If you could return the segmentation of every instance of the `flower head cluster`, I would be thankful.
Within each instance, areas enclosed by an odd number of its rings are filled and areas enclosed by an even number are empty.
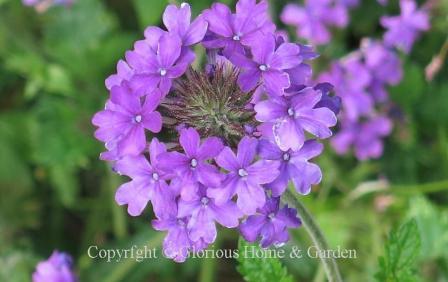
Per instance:
[[[77,277],[74,273],[73,268],[73,263],[72,259],[68,254],[58,251],[54,251],[48,260],[41,262],[37,265],[36,270],[32,276],[32,282],[47,282],[51,281],[66,282],[74,282],[78,281]]]
[[[26,6],[31,6],[35,8],[38,12],[43,12],[47,10],[49,8],[53,6],[69,6],[73,4],[74,0],[22,0],[22,3]]]
[[[401,81],[403,73],[401,62],[395,47],[409,52],[420,31],[425,30],[429,27],[427,14],[423,11],[417,11],[415,2],[411,0],[402,0],[400,4],[402,11],[402,15],[397,17],[382,17],[382,24],[389,28],[384,37],[384,42],[365,38],[361,43],[360,49],[333,63],[329,71],[320,75],[321,80],[330,82],[335,85],[336,94],[341,97],[344,111],[341,117],[341,131],[330,141],[338,154],[345,154],[352,146],[357,158],[361,160],[381,157],[383,150],[383,144],[382,139],[390,134],[392,129],[392,123],[386,112],[389,101],[387,86],[396,85]]]
[[[190,253],[204,249],[216,240],[218,224],[227,228],[241,227],[241,232],[248,241],[260,240],[263,246],[284,244],[288,239],[288,228],[298,227],[300,223],[295,210],[281,204],[280,198],[291,180],[300,194],[309,194],[312,186],[321,182],[322,174],[320,168],[309,161],[322,152],[323,147],[317,140],[332,136],[330,128],[336,125],[340,102],[338,98],[329,95],[332,87],[326,83],[310,87],[311,67],[305,62],[318,56],[309,46],[289,42],[285,35],[279,34],[269,17],[267,1],[239,0],[234,13],[225,4],[217,3],[192,20],[190,6],[185,3],[180,6],[168,5],[162,18],[167,30],[156,27],[147,27],[144,39],[136,42],[133,50],[126,52],[125,59],[118,62],[117,73],[106,79],[106,86],[111,92],[104,110],[94,116],[92,122],[98,128],[95,133],[96,138],[104,142],[107,150],[100,158],[112,162],[115,171],[132,179],[118,188],[115,199],[119,205],[127,205],[129,215],[139,216],[150,202],[156,217],[152,224],[155,229],[168,232],[164,242],[165,255],[181,263]],[[205,48],[208,63],[195,69],[191,65],[195,58],[192,47],[199,43]]]
[[[290,4],[285,7],[280,18],[285,24],[295,26],[297,29],[297,35],[306,39],[315,44],[327,44],[331,39],[331,33],[329,29],[331,27],[343,28],[347,25],[349,20],[348,13],[348,8],[354,7],[358,4],[358,0],[305,0],[303,6],[296,4]]]

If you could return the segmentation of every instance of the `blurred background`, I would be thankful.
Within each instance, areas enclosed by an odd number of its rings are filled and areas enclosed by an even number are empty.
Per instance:
[[[147,25],[161,25],[161,16],[168,1],[158,0],[77,0],[72,7],[53,7],[42,14],[22,5],[20,0],[0,0],[0,281],[28,282],[37,262],[48,257],[54,248],[74,255],[76,269],[81,281],[201,281],[243,281],[244,270],[237,271],[238,262],[234,260],[192,259],[181,265],[165,259],[137,262],[130,260],[113,264],[87,257],[87,248],[92,245],[108,248],[128,248],[134,245],[160,247],[164,234],[154,232],[149,224],[152,216],[149,212],[138,218],[128,217],[125,207],[119,207],[114,200],[115,190],[125,179],[114,175],[106,163],[98,159],[103,146],[94,139],[90,118],[103,107],[108,95],[104,85],[105,78],[115,72],[115,64],[142,34]],[[448,35],[448,0],[440,0],[439,7],[432,15],[432,29],[418,41],[410,55],[402,57],[404,68],[404,79],[399,85],[389,89],[394,105],[395,128],[393,134],[386,140],[384,156],[378,160],[359,162],[352,156],[339,157],[329,145],[318,161],[324,173],[324,179],[303,202],[309,207],[329,240],[330,246],[357,250],[358,258],[354,260],[338,260],[345,281],[375,281],[375,275],[380,269],[378,259],[388,255],[385,246],[394,246],[388,235],[391,230],[412,218],[416,220],[421,244],[417,245],[413,263],[416,270],[415,281],[448,281],[448,69],[447,62],[431,82],[425,80],[425,67],[441,52],[446,52]],[[384,31],[379,24],[380,15],[400,13],[396,0],[383,7],[374,0],[362,0],[360,6],[351,11],[351,24],[345,30],[335,30],[331,44],[317,48],[321,56],[315,63],[315,70],[325,70],[333,59],[338,59],[357,47],[362,37],[380,37]],[[318,259],[305,258],[300,260],[286,260],[282,262],[294,281],[325,281],[323,270]],[[215,247],[237,249],[238,237],[237,231],[221,231]],[[311,243],[304,229],[292,231],[291,244],[307,248]],[[281,28],[279,14],[288,1],[270,0],[272,16]],[[196,14],[211,4],[212,0],[190,0],[190,4]],[[221,1],[234,6],[235,0]]]

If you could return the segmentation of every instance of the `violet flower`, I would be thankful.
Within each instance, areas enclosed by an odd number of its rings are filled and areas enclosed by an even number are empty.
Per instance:
[[[201,239],[208,244],[213,243],[216,239],[217,233],[215,221],[228,228],[236,228],[239,224],[239,219],[243,215],[234,202],[230,200],[219,205],[217,205],[215,200],[207,196],[208,188],[202,185],[199,186],[198,192],[193,200],[180,200],[178,206],[179,209],[178,216],[183,217],[191,216],[188,222],[189,236],[192,241],[198,241]]]
[[[232,14],[231,10],[225,5],[221,3],[217,3],[213,4],[211,9],[204,11],[203,15],[209,25],[209,33],[202,44],[208,49],[223,49],[223,54],[228,57],[236,53],[245,54],[244,46],[248,46],[253,42],[258,40],[258,38],[264,34],[271,34],[275,31],[275,26],[269,19],[267,8],[267,1],[262,1],[256,4],[256,0],[240,0],[237,4],[236,14]]]
[[[207,162],[217,156],[221,151],[223,147],[222,141],[215,137],[206,138],[201,144],[199,133],[193,128],[189,128],[181,130],[179,140],[180,144],[184,150],[185,154],[174,152],[165,153],[159,156],[159,162],[162,167],[175,173],[180,180],[177,184],[181,187],[181,191],[183,199],[190,199],[194,197],[200,183],[208,187],[217,187],[221,184],[222,176],[214,165]]]
[[[115,143],[114,147],[117,151],[117,156],[134,155],[138,155],[145,149],[146,145],[145,129],[155,133],[160,132],[162,125],[162,119],[160,113],[155,110],[159,104],[160,98],[160,92],[155,92],[148,96],[142,104],[139,97],[132,95],[129,88],[125,86],[114,86],[111,91],[111,99],[106,105],[106,109],[98,113],[92,118],[92,123],[99,127],[95,132],[95,137],[104,142],[110,142]]]
[[[200,16],[197,18],[190,24],[191,18],[191,9],[189,3],[182,3],[179,9],[174,5],[168,5],[163,15],[163,21],[165,25],[169,32],[176,33],[181,39],[184,46],[190,46],[199,42],[203,39],[207,30],[207,22]]]
[[[207,193],[210,197],[214,198],[217,205],[221,205],[225,203],[235,195],[238,195],[237,204],[241,211],[247,215],[254,214],[256,210],[264,205],[266,199],[264,189],[261,185],[270,183],[279,175],[278,167],[278,163],[266,161],[258,161],[253,163],[256,156],[258,143],[256,139],[248,137],[244,137],[238,145],[237,155],[234,154],[231,148],[225,147],[222,151],[216,158],[218,165],[229,172],[226,179],[221,188],[210,189]]]
[[[117,72],[106,79],[106,86],[111,95],[104,110],[96,114],[91,122],[98,127],[94,136],[105,144],[106,150],[99,158],[110,162],[115,172],[128,176],[132,179],[118,188],[115,199],[119,205],[127,205],[128,213],[134,216],[141,215],[150,201],[157,220],[151,221],[154,229],[167,232],[163,243],[164,255],[179,263],[185,261],[191,252],[202,251],[215,241],[217,234],[216,222],[226,228],[237,228],[242,215],[250,216],[242,229],[244,236],[250,239],[261,236],[263,246],[282,244],[288,240],[287,229],[301,225],[294,210],[286,207],[280,209],[279,199],[270,199],[265,190],[271,190],[274,195],[281,195],[291,178],[299,193],[306,194],[322,177],[320,168],[308,161],[320,153],[322,146],[316,141],[306,140],[305,130],[319,138],[327,138],[332,134],[329,128],[336,124],[336,114],[340,107],[338,98],[330,95],[332,87],[328,84],[311,85],[312,67],[306,62],[317,57],[311,46],[289,42],[284,32],[278,32],[268,16],[268,1],[238,0],[234,14],[225,4],[217,3],[194,19],[189,4],[168,5],[163,15],[164,27],[148,26],[144,32],[144,38],[135,42],[133,47],[117,65]],[[207,62],[193,66],[195,44],[204,49]],[[259,141],[268,138],[272,143],[261,142],[262,149],[258,151]],[[260,222],[260,227],[251,225],[253,221]]]
[[[143,211],[150,200],[152,202],[154,213],[158,216],[162,215],[168,209],[175,208],[175,203],[176,191],[167,185],[167,181],[173,178],[173,175],[161,168],[158,160],[158,156],[166,152],[166,146],[159,142],[157,138],[153,138],[149,147],[150,163],[143,155],[137,156],[127,156],[120,160],[115,164],[114,168],[119,174],[129,176],[133,180],[123,185],[117,190],[115,197],[116,201],[119,205],[128,205],[128,213],[133,216],[139,216]]]
[[[297,215],[296,210],[286,206],[280,209],[280,198],[269,198],[264,206],[258,210],[258,214],[249,216],[240,226],[240,231],[244,238],[249,242],[254,242],[261,238],[261,247],[266,248],[272,245],[280,246],[287,242],[290,239],[287,231],[288,228],[296,228],[300,226],[301,222]]]
[[[300,6],[296,4],[288,4],[284,9],[281,15],[281,20],[286,24],[297,27],[297,35],[309,40],[311,43],[319,45],[328,43],[331,39],[331,35],[328,28],[332,26],[341,27],[345,27],[348,22],[348,16],[346,6],[339,3],[335,3],[331,0],[306,0],[304,6]]]
[[[233,64],[243,69],[238,81],[243,91],[248,92],[252,90],[261,82],[268,93],[275,95],[280,95],[291,85],[288,73],[284,71],[298,66],[301,62],[299,54],[301,49],[298,45],[290,43],[284,43],[276,48],[275,36],[269,35],[259,39],[257,43],[251,46],[251,51],[253,56],[252,60],[236,52],[230,59]]]
[[[35,282],[74,282],[78,281],[77,277],[73,270],[73,261],[70,255],[59,251],[55,250],[52,254],[48,260],[41,262],[37,265],[36,269],[32,276],[32,281]]]
[[[255,107],[256,115],[256,119],[261,122],[268,122],[272,123],[272,131],[276,142],[280,149],[286,151],[290,149],[297,151],[302,147],[305,141],[305,130],[317,137],[322,139],[330,137],[333,134],[329,128],[336,125],[337,120],[335,114],[329,109],[325,107],[321,108],[314,108],[320,102],[322,97],[322,92],[313,89],[308,87],[287,97],[275,97],[258,103]]]
[[[131,66],[135,73],[130,82],[132,89],[141,95],[151,93],[154,89],[159,88],[164,96],[167,94],[172,84],[172,80],[181,76],[194,59],[194,55],[190,52],[186,51],[182,52],[182,41],[177,34],[163,34],[160,38],[156,53],[149,45],[141,44],[135,44],[135,50],[126,52],[126,59],[129,65]]]
[[[353,146],[356,157],[360,160],[365,160],[373,158],[377,158],[381,156],[383,152],[383,143],[382,138],[390,134],[392,128],[392,124],[390,120],[384,117],[377,117],[364,122],[343,122],[343,129],[332,138],[331,143],[334,149],[340,154],[344,154]]]
[[[308,195],[311,191],[311,186],[320,183],[322,177],[322,173],[319,167],[315,164],[308,162],[310,159],[320,155],[323,150],[323,145],[314,140],[307,140],[302,147],[297,151],[287,150],[289,151],[283,151],[270,141],[261,139],[259,147],[259,154],[262,159],[276,161],[279,165],[280,174],[274,181],[266,185],[267,188],[271,189],[273,197],[278,197],[282,195],[286,189],[290,180],[292,181],[297,192],[303,195]]]
[[[430,27],[428,11],[421,9],[422,10],[417,9],[417,3],[413,0],[400,0],[401,15],[397,16],[383,16],[381,19],[381,25],[387,29],[387,31],[384,36],[384,41],[386,45],[395,47],[402,50],[406,53],[410,52],[414,43],[422,31],[427,31]]]

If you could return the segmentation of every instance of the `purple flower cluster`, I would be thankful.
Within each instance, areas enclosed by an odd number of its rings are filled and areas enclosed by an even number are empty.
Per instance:
[[[32,282],[51,282],[55,281],[62,282],[74,282],[78,281],[77,277],[74,273],[73,268],[73,262],[71,257],[67,254],[62,252],[54,251],[48,260],[41,262],[37,265],[36,270],[32,276]]]
[[[349,20],[348,9],[359,4],[357,0],[305,0],[303,6],[296,4],[288,4],[284,9],[281,15],[281,19],[285,24],[295,26],[297,29],[297,35],[306,39],[312,43],[317,45],[326,44],[331,40],[331,33],[329,29],[331,27],[335,27],[342,28],[347,26]]]
[[[205,249],[216,240],[217,232],[216,223],[228,228],[239,228],[245,239],[252,242],[261,239],[262,246],[279,245],[288,241],[288,228],[297,227],[301,224],[296,211],[282,204],[280,198],[291,180],[298,193],[305,195],[323,178],[319,166],[309,161],[322,153],[323,147],[317,140],[332,136],[330,128],[336,125],[340,102],[338,98],[329,95],[332,87],[327,83],[309,87],[311,68],[305,61],[318,57],[309,46],[288,42],[287,37],[278,32],[269,17],[267,1],[239,0],[234,13],[224,4],[216,3],[192,21],[190,6],[185,3],[180,6],[168,5],[162,18],[167,30],[156,27],[147,27],[144,39],[136,42],[133,50],[126,52],[125,59],[118,62],[117,72],[105,81],[111,95],[104,110],[97,113],[91,122],[98,127],[95,133],[96,138],[104,143],[107,150],[100,158],[112,163],[114,171],[131,179],[116,190],[116,203],[127,206],[129,215],[140,216],[150,202],[156,217],[152,224],[155,229],[168,232],[163,244],[165,255],[179,262],[185,261],[189,253]],[[200,43],[205,49],[208,61],[204,70],[194,70],[191,65],[196,57],[191,47]]]
[[[403,73],[401,62],[396,49],[393,47],[409,52],[415,40],[421,31],[429,27],[427,12],[416,10],[416,3],[411,0],[401,0],[400,4],[402,11],[402,15],[397,17],[382,17],[382,24],[389,29],[384,36],[384,42],[367,39],[362,40],[360,49],[333,63],[329,71],[320,75],[320,80],[328,81],[334,85],[336,94],[342,98],[343,110],[341,117],[341,129],[330,142],[338,154],[346,154],[353,146],[356,157],[360,160],[380,157],[383,152],[383,144],[382,139],[390,134],[392,130],[392,122],[387,116],[386,109],[389,102],[387,86],[396,85],[401,81]]]

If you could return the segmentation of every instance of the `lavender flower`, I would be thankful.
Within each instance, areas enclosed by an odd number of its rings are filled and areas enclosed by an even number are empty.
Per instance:
[[[259,37],[265,34],[271,34],[275,31],[275,26],[268,17],[267,8],[267,1],[262,1],[257,4],[255,0],[242,0],[237,3],[237,11],[234,15],[226,5],[219,3],[213,4],[212,8],[204,12],[204,16],[209,25],[209,33],[202,44],[209,49],[222,49],[224,55],[229,56],[235,53],[245,53],[244,46],[248,46],[252,43],[257,41]]]
[[[163,21],[165,25],[169,32],[176,33],[181,38],[183,46],[190,46],[199,42],[203,39],[207,30],[207,22],[200,16],[190,24],[191,18],[191,10],[190,5],[186,3],[182,3],[179,9],[174,5],[168,5],[163,15]]]
[[[320,155],[323,150],[323,145],[313,140],[306,141],[299,151],[294,151],[290,150],[286,151],[282,151],[278,146],[267,140],[261,140],[259,146],[260,156],[262,159],[274,161],[279,164],[280,173],[274,181],[266,185],[267,188],[271,189],[273,197],[280,197],[286,189],[290,180],[294,183],[294,186],[298,193],[305,195],[309,194],[311,190],[311,186],[320,183],[322,176],[319,166],[307,161],[312,158]]]
[[[186,199],[191,199],[197,190],[200,183],[206,186],[216,187],[221,184],[222,176],[216,167],[209,163],[207,161],[217,156],[221,151],[223,147],[221,140],[215,137],[206,138],[200,145],[200,137],[198,132],[193,128],[189,128],[181,131],[179,141],[185,152],[185,154],[175,152],[165,153],[159,156],[160,165],[166,169],[169,169],[175,173],[180,180],[177,184],[181,187],[182,193],[182,197]]]
[[[309,87],[291,94],[287,97],[276,97],[260,102],[255,107],[257,121],[272,123],[272,131],[276,142],[280,149],[286,151],[290,149],[297,151],[302,147],[305,141],[305,131],[310,133],[319,138],[327,138],[333,135],[329,127],[336,125],[337,120],[335,115],[329,108],[314,108],[321,101],[322,95],[321,91],[317,91]]]
[[[177,208],[173,210],[168,210],[168,214],[165,216],[152,221],[152,225],[155,230],[162,231],[167,231],[167,234],[165,238],[163,243],[164,255],[167,257],[172,259],[177,262],[184,262],[188,256],[189,252],[193,246],[193,242],[191,240],[189,236],[189,232],[187,228],[188,218],[181,218],[177,216]]]
[[[296,26],[298,36],[307,39],[314,44],[325,44],[330,41],[331,37],[328,27],[333,26],[340,27],[344,27],[348,24],[347,5],[343,3],[336,3],[332,0],[306,0],[304,6],[300,6],[296,4],[290,4],[285,7],[282,13],[281,18],[285,24]]]
[[[127,205],[128,213],[133,216],[140,216],[150,201],[157,220],[151,221],[154,229],[167,232],[163,245],[165,255],[178,262],[184,262],[189,254],[206,248],[215,241],[217,235],[216,222],[227,228],[238,228],[241,217],[250,215],[241,230],[246,238],[262,237],[263,247],[288,241],[287,229],[301,225],[293,209],[280,207],[280,200],[266,195],[267,190],[280,197],[291,179],[298,192],[304,194],[309,193],[312,185],[318,184],[322,177],[319,167],[308,161],[322,152],[322,145],[306,138],[305,130],[319,138],[326,138],[332,135],[329,127],[336,125],[336,114],[340,107],[338,99],[330,95],[332,87],[324,82],[314,87],[310,85],[312,69],[306,62],[318,56],[310,46],[288,42],[287,36],[277,31],[268,14],[267,1],[239,0],[234,14],[225,4],[217,3],[193,20],[189,4],[169,5],[164,12],[163,21],[166,29],[152,26],[146,28],[143,39],[135,42],[133,50],[126,52],[125,59],[118,62],[116,73],[108,77],[105,83],[111,94],[104,110],[96,114],[91,122],[98,127],[95,133],[96,138],[104,142],[107,151],[101,154],[101,159],[111,162],[115,172],[130,177],[130,181],[120,186],[115,195],[118,205]],[[206,48],[207,60],[204,68],[190,66],[196,57],[192,48],[196,45]],[[267,219],[257,229],[249,224],[259,218]],[[163,129],[163,135],[153,136]]]
[[[426,31],[430,28],[428,12],[424,10],[418,10],[416,2],[413,0],[400,0],[401,15],[392,17],[388,16],[383,16],[381,19],[382,26],[389,30],[384,34],[384,41],[386,45],[395,47],[402,50],[407,53],[409,53],[415,41],[420,35],[421,31]]]
[[[104,142],[111,142],[116,144],[117,156],[133,155],[137,155],[145,149],[146,145],[145,129],[155,133],[160,132],[162,125],[162,120],[159,112],[154,111],[158,105],[160,100],[160,92],[155,92],[146,98],[142,105],[140,98],[132,94],[126,86],[121,87],[115,86],[111,91],[111,99],[106,105],[106,109],[96,114],[92,119],[92,123],[100,128],[94,133],[96,138]]]
[[[249,216],[240,226],[240,231],[245,239],[250,242],[255,242],[261,236],[261,247],[265,248],[271,245],[275,245],[279,246],[285,243],[290,239],[287,230],[289,228],[296,228],[301,225],[301,221],[297,216],[297,211],[287,206],[280,209],[280,198],[269,198],[264,206],[258,210],[258,214]]]
[[[222,151],[216,158],[218,165],[229,172],[226,179],[221,188],[211,189],[206,193],[215,200],[218,205],[225,203],[235,195],[238,195],[237,204],[241,211],[247,215],[254,214],[256,210],[264,205],[266,199],[264,189],[261,185],[271,183],[278,175],[278,164],[274,162],[262,161],[253,162],[257,152],[257,147],[258,143],[256,139],[248,137],[244,137],[238,145],[238,151],[236,156],[229,147],[225,147]]]
[[[187,51],[182,52],[182,41],[177,34],[163,34],[160,38],[156,53],[148,45],[142,44],[135,45],[135,50],[126,52],[126,60],[136,73],[129,82],[133,90],[141,95],[151,93],[154,89],[159,88],[164,96],[168,93],[172,84],[172,80],[179,77],[184,74],[188,66],[194,59],[194,55]]]
[[[242,215],[236,204],[229,199],[225,202],[218,205],[214,199],[207,196],[207,191],[211,190],[201,184],[194,199],[186,201],[181,199],[179,202],[179,211],[178,216],[183,217],[191,216],[188,222],[188,227],[190,231],[189,236],[191,240],[196,241],[202,240],[208,244],[212,243],[216,240],[217,232],[215,222],[216,221],[225,227],[230,228],[236,228],[239,224],[239,219]]]
[[[381,156],[383,151],[383,144],[381,138],[389,135],[392,129],[392,124],[390,120],[384,117],[377,117],[364,122],[343,122],[343,129],[333,137],[331,141],[332,145],[338,153],[342,154],[346,153],[353,145],[356,157],[360,160],[365,160],[371,158],[377,158]]]
[[[73,270],[73,261],[71,257],[67,254],[56,250],[52,254],[48,260],[41,262],[37,265],[36,270],[32,276],[32,282],[51,282],[55,281],[62,282],[74,282],[78,281],[78,280]]]
[[[160,167],[158,156],[166,152],[166,146],[159,142],[157,138],[153,138],[149,147],[150,163],[143,155],[135,156],[127,156],[120,160],[115,164],[114,168],[119,174],[126,175],[132,178],[132,181],[122,185],[117,191],[115,197],[117,203],[121,205],[128,204],[128,213],[133,216],[137,216],[141,214],[149,201],[151,200],[155,214],[159,216],[163,214],[166,210],[175,208],[175,196],[177,196],[176,190],[168,186],[167,181],[173,178],[173,175]]]
[[[268,93],[275,95],[280,95],[291,85],[288,73],[284,71],[298,66],[301,62],[299,54],[300,50],[299,46],[291,43],[284,43],[276,48],[275,36],[269,35],[259,39],[258,43],[251,46],[251,51],[253,56],[252,61],[243,55],[236,53],[230,58],[233,64],[241,68],[243,71],[239,77],[239,84],[244,92],[248,92],[252,90],[261,82]]]

